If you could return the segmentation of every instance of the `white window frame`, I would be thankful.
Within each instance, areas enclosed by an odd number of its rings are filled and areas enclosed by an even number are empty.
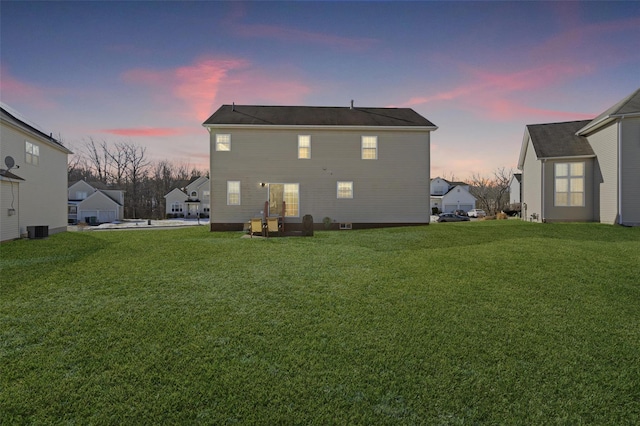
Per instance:
[[[226,152],[231,151],[231,135],[229,134],[216,134],[215,137],[216,141],[215,142],[215,150],[218,151],[224,151],[222,152],[228,151]]]
[[[338,181],[336,187],[337,191],[336,194],[338,199],[353,199],[353,181]]]
[[[564,163],[554,163],[554,206],[559,207],[585,207],[585,162],[564,162]],[[580,194],[579,201],[575,199]]]
[[[378,160],[378,140],[377,136],[361,136],[361,158],[364,160]]]
[[[40,162],[39,161],[39,145],[29,141],[25,141],[25,163],[33,165],[38,166]]]
[[[298,159],[311,159],[311,135],[298,135]]]
[[[283,198],[286,208],[285,217],[299,217],[300,205],[300,198],[299,183],[284,183]]]
[[[171,209],[172,213],[179,213],[183,212],[183,204],[179,202],[173,202],[171,205]]]
[[[241,205],[241,185],[240,181],[227,181],[227,205],[230,206]],[[237,192],[236,189],[236,184],[237,186]]]

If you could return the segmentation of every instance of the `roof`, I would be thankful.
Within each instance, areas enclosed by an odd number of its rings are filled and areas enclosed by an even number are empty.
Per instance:
[[[297,126],[371,126],[394,127],[430,127],[433,131],[437,128],[434,124],[410,108],[371,108],[287,106],[227,105],[223,105],[204,122],[202,126],[229,125],[274,125]]]
[[[27,119],[4,103],[0,104],[0,110],[10,118],[14,121],[18,123],[32,132],[45,139],[62,150],[69,154],[73,153],[60,142],[54,138],[53,138],[51,134],[47,135],[44,131],[40,130],[35,124],[29,123]]]
[[[590,120],[527,125],[526,128],[538,158],[570,157],[589,156],[595,156],[594,152],[592,148],[585,137],[576,135],[576,132],[590,122]]]
[[[9,171],[4,169],[0,169],[0,177],[8,178],[9,179],[20,180],[24,181],[24,179],[14,174]]]
[[[585,134],[619,117],[626,115],[640,115],[640,88],[620,101],[589,122],[582,128],[577,131],[578,134]]]

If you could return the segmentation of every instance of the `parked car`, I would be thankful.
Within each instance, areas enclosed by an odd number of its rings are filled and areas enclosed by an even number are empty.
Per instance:
[[[459,216],[467,216],[467,213],[463,210],[455,210],[453,213]]]
[[[485,211],[481,209],[472,209],[467,213],[469,217],[473,217],[478,218],[485,217],[486,215]]]
[[[464,216],[457,215],[453,213],[443,213],[438,216],[437,222],[456,222],[467,221],[471,220],[468,217]]]

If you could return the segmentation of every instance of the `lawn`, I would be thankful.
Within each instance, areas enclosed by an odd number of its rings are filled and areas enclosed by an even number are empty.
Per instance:
[[[165,230],[76,232],[54,235],[45,240],[22,240],[0,245],[0,424],[418,424],[640,424],[640,229],[594,224],[535,224],[517,221],[482,221],[420,227],[354,231],[317,232],[313,238],[241,239],[239,233],[210,233],[203,227]]]

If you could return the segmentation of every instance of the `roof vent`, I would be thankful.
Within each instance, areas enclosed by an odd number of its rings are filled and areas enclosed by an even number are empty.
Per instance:
[[[235,102],[232,102],[232,111],[235,111]]]
[[[351,109],[355,108],[354,107],[354,100],[351,100],[350,110]]]

